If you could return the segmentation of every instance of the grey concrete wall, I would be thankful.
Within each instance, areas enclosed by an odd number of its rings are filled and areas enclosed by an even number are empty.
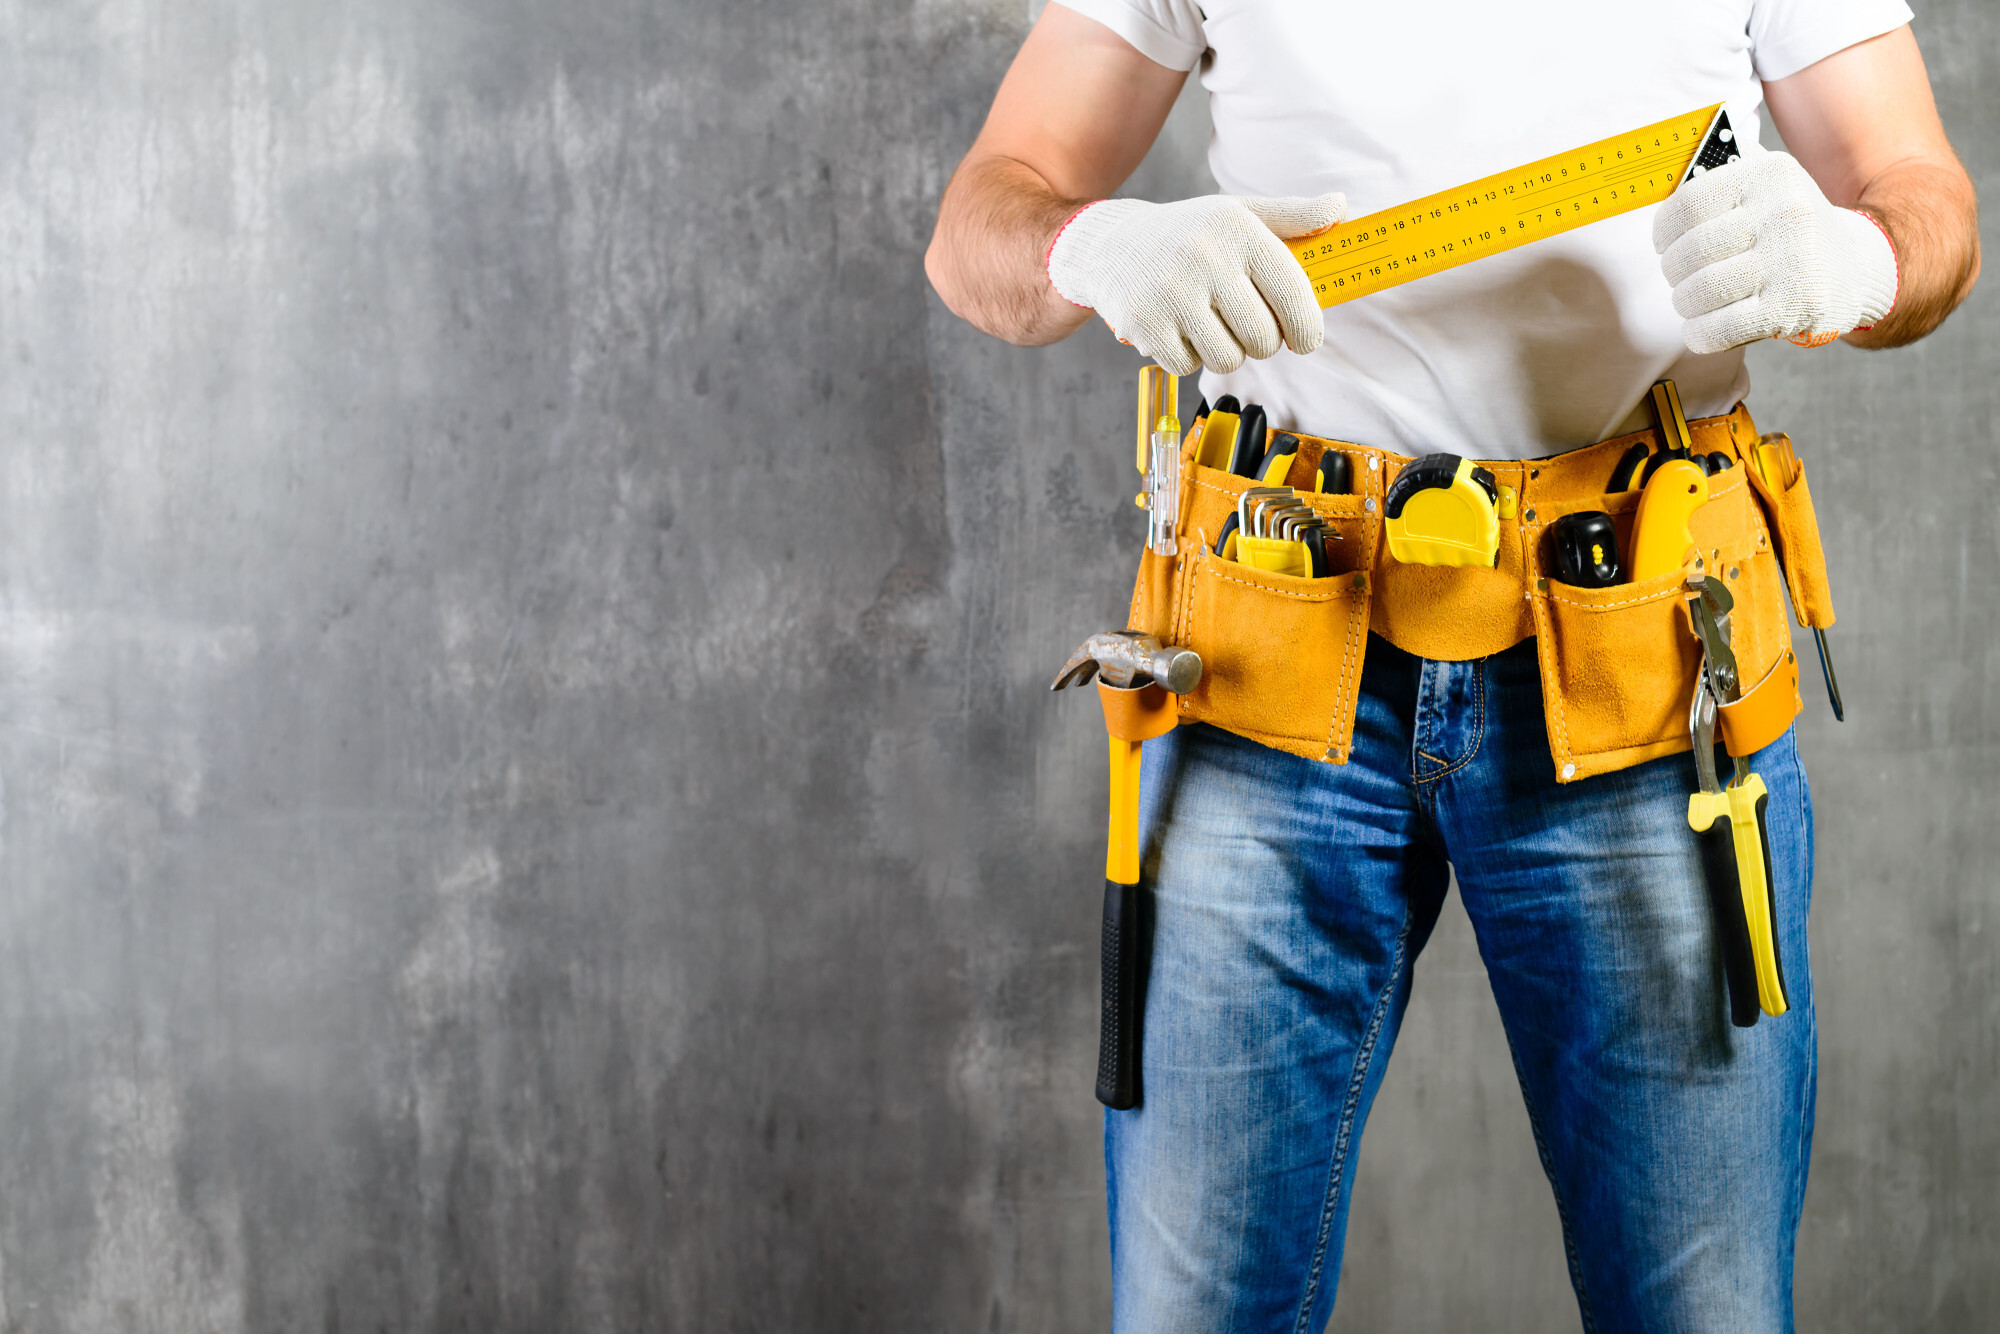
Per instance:
[[[1134,359],[1097,331],[1043,352],[992,344],[944,312],[918,267],[938,194],[1027,22],[1020,1],[293,3],[3,0],[0,43],[0,1331],[1089,1331],[1108,1310],[1093,1064],[1101,747],[1086,701],[1051,702],[1041,685],[1078,637],[1119,616],[1139,532],[1125,432]],[[2000,998],[1992,943],[1996,912],[1995,302],[1982,298],[1918,351],[1759,354],[1757,407],[1805,447],[1834,551],[1849,724],[1810,706],[1802,730],[1823,823],[1814,959],[1824,1021],[1821,1132],[1799,1264],[1806,1327],[1985,1329],[2000,1298]],[[1450,909],[1365,1147],[1338,1329],[1546,1331],[1574,1323],[1549,1205],[1475,953]],[[2000,182],[2000,19],[1973,0],[1926,6],[1920,26],[1949,126],[1988,191]],[[1132,188],[1161,198],[1204,189],[1199,108],[1188,107]]]

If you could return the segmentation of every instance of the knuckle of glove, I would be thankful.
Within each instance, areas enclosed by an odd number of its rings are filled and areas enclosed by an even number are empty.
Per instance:
[[[1664,253],[1688,233],[1720,218],[1738,206],[1741,200],[1741,177],[1730,174],[1739,171],[1740,163],[1713,171],[1679,186],[1655,215],[1653,236],[1656,253]]]
[[[1687,320],[1683,329],[1684,341],[1690,351],[1699,354],[1715,354],[1769,337],[1776,331],[1764,326],[1768,323],[1759,307],[1759,302],[1753,297],[1721,310]]]

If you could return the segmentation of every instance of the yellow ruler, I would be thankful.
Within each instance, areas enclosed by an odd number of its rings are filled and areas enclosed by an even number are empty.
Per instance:
[[[1341,224],[1326,232],[1286,243],[1304,268],[1324,308],[1662,201],[1688,176],[1735,159],[1737,151],[1726,113],[1718,103]]]

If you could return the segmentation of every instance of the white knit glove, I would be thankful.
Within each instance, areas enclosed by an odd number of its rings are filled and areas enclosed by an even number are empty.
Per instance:
[[[1769,337],[1785,337],[1806,346],[1821,346],[1852,330],[1870,327],[1888,313],[1897,299],[1899,273],[1895,252],[1884,230],[1865,214],[1832,205],[1793,156],[1745,143],[1740,161],[1711,170],[1679,186],[1655,217],[1654,242],[1691,352],[1714,353]]]
[[[1322,312],[1302,268],[1280,240],[1321,232],[1341,220],[1346,206],[1343,194],[1331,193],[1314,198],[1201,197],[1161,205],[1131,198],[1099,201],[1074,214],[1049,247],[1046,269],[1057,292],[1075,304],[1094,309],[1117,335],[1175,375],[1191,374],[1203,367],[1222,374],[1239,368],[1247,356],[1260,359],[1275,355],[1282,343],[1301,354],[1317,350],[1324,337]]]

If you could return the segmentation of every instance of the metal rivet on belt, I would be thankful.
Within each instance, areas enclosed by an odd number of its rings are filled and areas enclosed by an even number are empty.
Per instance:
[[[1545,577],[1538,577],[1536,581],[1537,591],[1546,593],[1549,589],[1549,580]]]
[[[1739,571],[1738,567],[1731,567],[1728,571],[1728,577],[1733,580],[1739,577]]]
[[[1573,778],[1576,771],[1576,767],[1573,763],[1565,764],[1562,774],[1563,779],[1567,781]]]
[[[1529,480],[1537,480],[1539,477],[1539,469],[1531,469],[1529,472]]]
[[[1378,469],[1380,464],[1380,459],[1374,456],[1370,456],[1367,461],[1367,465],[1370,471],[1374,471]]]
[[[1526,510],[1523,517],[1525,522],[1532,523],[1536,520],[1536,511],[1531,508]]]
[[[1376,507],[1374,498],[1370,497],[1364,500],[1364,509],[1372,512]]]

